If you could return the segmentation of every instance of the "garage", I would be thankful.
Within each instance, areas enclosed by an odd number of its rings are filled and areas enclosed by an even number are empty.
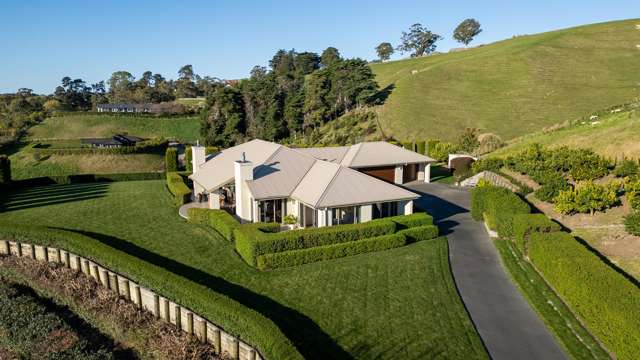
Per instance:
[[[418,164],[408,164],[403,167],[403,184],[406,183],[414,181],[418,179]]]
[[[380,167],[375,167],[361,168],[357,170],[364,173],[368,175],[390,183],[394,183],[395,177],[395,166],[384,166]]]

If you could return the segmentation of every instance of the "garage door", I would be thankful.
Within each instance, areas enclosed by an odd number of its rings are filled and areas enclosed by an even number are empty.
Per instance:
[[[403,184],[406,183],[417,180],[418,169],[418,165],[416,164],[408,164],[410,165],[405,165],[403,169]]]
[[[380,167],[362,168],[358,170],[366,174],[371,176],[382,180],[387,182],[394,183],[395,177],[395,166],[387,166],[385,167]]]

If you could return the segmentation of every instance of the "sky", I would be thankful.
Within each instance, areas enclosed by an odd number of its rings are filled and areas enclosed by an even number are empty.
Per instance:
[[[344,57],[358,57],[369,60],[376,58],[374,47],[383,41],[398,45],[401,32],[417,22],[445,38],[437,44],[439,51],[461,46],[452,39],[452,30],[465,18],[473,17],[480,21],[483,31],[472,44],[488,43],[518,35],[536,33],[591,23],[640,17],[640,0],[525,1],[423,1],[397,0],[339,1],[335,0],[313,1],[255,0],[125,1],[70,1],[0,0],[0,93],[13,92],[22,87],[31,88],[37,93],[51,94],[63,77],[80,78],[90,83],[108,79],[113,71],[126,70],[138,78],[146,69],[173,79],[182,65],[192,64],[196,73],[227,79],[245,78],[254,65],[266,65],[278,48],[320,52],[328,46],[337,47]],[[394,58],[404,57],[397,53]]]

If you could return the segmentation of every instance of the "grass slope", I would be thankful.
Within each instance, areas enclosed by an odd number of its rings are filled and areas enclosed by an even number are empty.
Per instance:
[[[514,140],[511,144],[491,154],[497,156],[511,155],[534,143],[539,143],[547,146],[554,147],[565,145],[573,147],[589,148],[604,156],[619,159],[625,157],[640,158],[640,102],[625,111],[604,115],[593,121],[587,121],[549,132],[537,132]]]
[[[118,133],[125,133],[146,138],[162,137],[167,138],[174,138],[185,141],[195,141],[199,136],[200,120],[196,117],[182,117],[160,118],[123,115],[104,115],[88,114],[86,115],[73,115],[48,118],[40,124],[33,127],[29,130],[27,140],[31,141],[43,139],[72,139],[98,137],[110,137]]]
[[[163,259],[162,264],[180,263],[181,267],[171,270],[195,281],[199,270],[211,277],[218,277],[272,300],[268,302],[251,299],[236,299],[266,314],[309,356],[320,358],[341,358],[346,354],[331,353],[325,338],[335,341],[349,356],[357,358],[401,358],[405,359],[442,358],[486,358],[485,351],[457,294],[449,268],[447,242],[443,239],[421,242],[403,248],[266,272],[260,272],[246,265],[235,252],[231,244],[209,228],[187,224],[179,218],[163,181],[141,181],[103,184],[60,185],[23,191],[7,195],[5,212],[0,213],[0,221],[28,224],[35,221],[43,225],[89,232],[116,245],[123,241],[136,246],[127,246],[122,249],[148,262]],[[144,248],[145,252],[130,252],[134,247]]]
[[[546,126],[566,121],[612,105],[626,102],[637,96],[640,89],[640,52],[636,45],[640,44],[640,30],[636,28],[640,19],[590,25],[533,35],[521,36],[465,51],[372,65],[381,88],[394,87],[385,104],[378,109],[379,119],[384,131],[400,139],[412,140],[430,138],[452,139],[465,127],[473,127],[498,134],[506,140],[541,129]]]

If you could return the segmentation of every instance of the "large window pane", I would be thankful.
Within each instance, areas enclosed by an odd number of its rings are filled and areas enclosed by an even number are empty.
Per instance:
[[[332,209],[332,225],[347,224],[353,224],[357,222],[356,207],[344,207],[342,208],[336,208]]]

